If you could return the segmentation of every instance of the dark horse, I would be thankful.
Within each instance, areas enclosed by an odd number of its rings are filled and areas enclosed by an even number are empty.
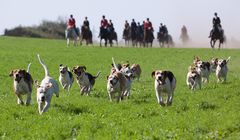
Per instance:
[[[219,44],[218,47],[220,50],[221,44],[223,44],[225,41],[224,30],[220,29],[217,27],[215,27],[212,32],[211,39],[210,40],[210,44],[213,49],[214,49],[215,44],[217,40],[219,40]]]
[[[174,46],[174,43],[171,35],[161,32],[158,32],[157,38],[158,38],[159,43],[160,47],[164,47],[166,43],[167,47],[172,46]]]
[[[153,32],[150,30],[145,30],[144,33],[143,45],[144,47],[148,47],[149,42],[150,43],[150,47],[152,47],[152,45],[154,38]]]
[[[123,38],[125,41],[125,46],[129,46],[129,43],[131,39],[131,29],[129,28],[126,29],[126,27],[123,31]]]
[[[81,28],[80,41],[80,45],[82,45],[82,41],[85,40],[86,41],[86,45],[94,43],[92,41],[92,33],[90,29],[88,27],[82,26]]]
[[[107,43],[109,42],[111,48],[113,44],[113,40],[117,41],[116,42],[117,45],[118,43],[117,36],[116,32],[112,29],[108,27],[107,29],[102,28],[101,30],[100,28],[100,48],[102,45],[102,39],[106,40],[105,41],[105,47],[107,47]]]

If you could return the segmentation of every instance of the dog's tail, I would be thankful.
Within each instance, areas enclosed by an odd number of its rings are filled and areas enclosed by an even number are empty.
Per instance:
[[[97,78],[98,78],[101,73],[100,70],[95,77],[94,75],[95,80]]]
[[[27,69],[28,74],[30,71],[31,62],[30,64],[29,62]]]
[[[117,72],[119,72],[120,71],[117,66],[115,62],[113,56],[112,59],[113,65]]]
[[[230,55],[226,61],[228,63],[231,58],[231,57]]]
[[[38,59],[40,63],[43,67],[45,71],[45,77],[50,75],[49,74],[47,67],[41,59],[39,54],[37,54],[38,58]]]

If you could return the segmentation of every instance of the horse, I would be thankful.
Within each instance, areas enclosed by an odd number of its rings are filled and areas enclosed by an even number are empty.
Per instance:
[[[185,44],[189,41],[189,37],[187,33],[188,32],[184,32],[183,29],[180,36],[180,40],[181,39],[183,44]]]
[[[137,46],[137,42],[138,44],[137,39],[137,32],[138,34],[137,28],[135,28],[131,27],[131,36],[132,46]]]
[[[152,47],[152,45],[154,38],[153,32],[150,30],[144,30],[144,34],[143,45],[144,47],[148,47],[149,42],[150,43],[150,47]]]
[[[220,49],[222,43],[223,44],[225,42],[225,38],[224,31],[223,29],[219,29],[218,27],[215,27],[212,32],[212,34],[210,40],[210,44],[212,49],[214,49],[215,44],[218,39],[219,41],[218,49]]]
[[[129,43],[131,39],[131,29],[129,28],[126,29],[126,27],[123,31],[123,38],[125,41],[125,46],[129,46]]]
[[[77,46],[77,41],[79,38],[79,28],[68,28],[65,30],[65,34],[67,41],[67,46],[71,45],[70,44],[70,39],[72,36],[74,40],[73,41],[73,45],[76,46]]]
[[[137,28],[136,33],[136,45],[137,45],[141,47],[143,45],[144,37],[144,33],[142,29],[141,28]]]
[[[93,43],[92,38],[92,34],[91,30],[87,27],[86,26],[82,26],[81,28],[80,41],[80,45],[82,45],[82,41],[85,40],[86,41],[86,45],[91,44]]]
[[[159,43],[160,47],[164,47],[166,43],[167,47],[171,46],[169,45],[173,45],[173,43],[172,36],[166,33],[160,32],[158,32],[158,36],[157,36]]]
[[[115,41],[117,46],[118,46],[118,37],[116,32],[114,31],[111,33],[112,41],[114,40]]]
[[[112,30],[108,27],[109,28],[104,29],[106,28],[100,28],[100,36],[99,34],[100,40],[100,48],[102,45],[102,39],[106,40],[105,41],[105,47],[107,47],[107,44],[108,40],[111,48],[113,43],[114,42],[112,42],[114,34],[114,31]]]

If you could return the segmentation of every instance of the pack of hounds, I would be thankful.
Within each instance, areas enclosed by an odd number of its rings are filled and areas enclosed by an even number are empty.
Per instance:
[[[23,105],[30,105],[33,86],[35,83],[37,90],[37,95],[38,111],[40,115],[47,111],[50,106],[52,96],[56,93],[56,97],[59,97],[59,89],[58,82],[53,78],[49,74],[48,69],[38,53],[37,57],[45,72],[45,76],[41,82],[34,81],[29,71],[30,70],[31,62],[28,66],[27,71],[22,69],[15,69],[10,72],[9,76],[13,78],[14,92],[17,97],[17,103]],[[138,82],[142,72],[140,64],[133,64],[131,67],[129,63],[116,64],[113,57],[112,59],[112,67],[110,73],[107,77],[107,90],[109,97],[110,101],[116,100],[118,102],[130,96],[131,86],[133,80],[136,79]],[[194,57],[193,64],[189,67],[186,80],[187,85],[190,89],[195,91],[198,86],[200,90],[201,88],[202,82],[209,82],[209,75],[215,72],[218,82],[226,82],[227,75],[228,69],[227,64],[231,58],[223,59],[213,58],[210,62],[206,62],[202,61],[199,57]],[[95,81],[99,76],[101,72],[99,71],[96,76],[94,76],[86,71],[86,66],[74,66],[71,72],[68,67],[61,64],[59,67],[59,81],[63,89],[69,91],[74,81],[73,73],[79,86],[81,95],[85,94],[89,95],[95,83]],[[151,74],[154,79],[154,83],[157,101],[161,106],[171,105],[173,100],[174,91],[176,87],[176,79],[174,75],[171,71],[155,70]],[[26,99],[25,104],[23,100],[22,95],[26,95]],[[163,93],[166,93],[167,99],[164,101]]]

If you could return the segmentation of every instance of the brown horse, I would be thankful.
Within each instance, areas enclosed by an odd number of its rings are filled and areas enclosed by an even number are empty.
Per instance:
[[[151,48],[152,46],[152,45],[154,38],[153,32],[150,30],[144,30],[144,34],[143,45],[144,47],[148,47],[149,43]]]
[[[86,41],[86,45],[91,44],[93,43],[92,38],[92,34],[91,30],[87,27],[86,26],[82,26],[81,28],[80,39],[80,45],[82,45],[82,41],[85,40]]]

